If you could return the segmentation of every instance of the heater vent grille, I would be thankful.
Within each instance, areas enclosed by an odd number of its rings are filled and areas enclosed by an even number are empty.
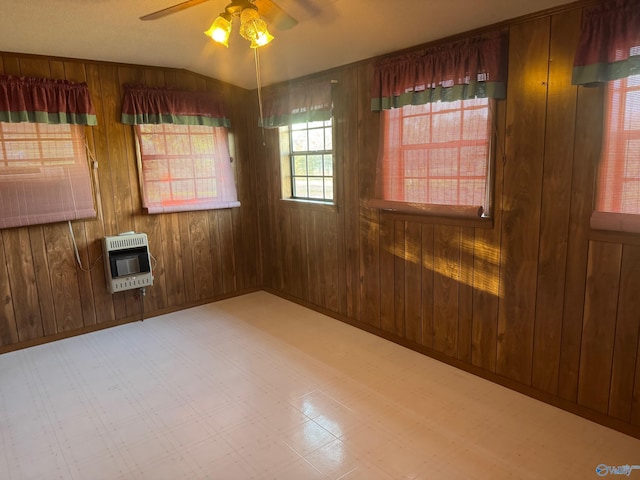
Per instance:
[[[105,237],[106,245],[107,250],[109,251],[122,249],[139,247],[147,245],[147,234],[129,234],[131,235],[126,235],[110,237]]]

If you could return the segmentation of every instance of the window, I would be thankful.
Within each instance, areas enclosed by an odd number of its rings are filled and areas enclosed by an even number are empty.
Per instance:
[[[83,127],[78,125],[35,123],[0,123],[0,228],[6,228],[86,218],[94,218],[96,214],[94,204],[91,180],[84,142]]]
[[[135,128],[138,147],[143,205],[151,213],[170,212],[234,207],[239,206],[230,161],[226,128],[197,125],[157,124],[138,124]]]
[[[640,78],[638,67],[640,63],[640,11],[636,0],[618,0],[614,2],[602,2],[584,9],[582,27],[574,61],[572,84],[588,86],[606,84],[606,102],[604,116],[603,141],[597,177],[597,193],[590,223],[593,229],[640,233]]]
[[[259,123],[264,128],[278,128],[281,178],[281,198],[308,202],[333,204],[335,199],[334,175],[333,126],[332,116],[333,102],[332,95],[334,82],[327,79],[313,79],[292,84],[288,84],[269,89],[264,99],[264,110]]]
[[[334,165],[332,120],[323,121],[296,123],[288,126],[280,127],[280,145],[282,160],[281,164],[282,168],[283,196],[291,199],[330,202],[334,201]]]
[[[608,83],[606,118],[606,122],[603,151],[599,174],[599,184],[596,208],[598,211],[640,215],[640,75],[635,75]]]
[[[508,34],[506,30],[496,30],[444,43],[437,44],[381,58],[374,64],[371,95],[371,110],[382,112],[379,154],[374,197],[367,202],[371,207],[402,212],[465,218],[490,217],[492,154],[491,142],[493,106],[496,100],[506,98],[506,85],[508,50]]]
[[[384,130],[382,166],[382,200],[394,202],[462,207],[472,207],[477,211],[479,206],[487,213],[489,202],[489,186],[488,177],[490,162],[490,111],[488,98],[430,103],[387,110],[383,114]]]

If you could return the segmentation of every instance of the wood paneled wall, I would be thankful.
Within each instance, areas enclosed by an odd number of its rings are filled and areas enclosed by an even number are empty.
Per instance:
[[[101,255],[101,237],[131,230],[148,234],[151,252],[157,261],[154,271],[155,281],[141,304],[137,290],[110,295],[106,289],[102,259],[91,272],[82,271],[76,263],[69,229],[66,223],[0,230],[0,352],[141,318],[142,308],[147,316],[177,309],[260,288],[261,280],[253,158],[243,139],[256,117],[251,118],[253,98],[248,91],[184,71],[0,53],[0,73],[28,76],[38,76],[87,82],[97,112],[98,126],[86,128],[88,148],[98,163],[98,202],[102,217],[98,219],[72,222],[83,266],[91,266]],[[142,83],[152,86],[172,86],[192,90],[221,92],[224,96],[230,115],[235,148],[234,165],[241,207],[235,209],[155,215],[142,213],[132,127],[119,123],[123,84]]]
[[[497,139],[493,223],[486,225],[399,214],[367,208],[366,200],[372,196],[379,135],[379,116],[369,110],[369,90],[373,61],[367,61],[317,75],[336,80],[335,95],[337,201],[335,208],[280,200],[277,134],[267,131],[267,144],[259,155],[264,156],[258,185],[260,226],[263,236],[264,284],[267,289],[472,372],[587,417],[640,437],[640,237],[592,231],[589,226],[600,142],[603,107],[603,89],[571,86],[572,65],[583,11],[577,5],[509,23],[509,73],[507,98],[496,106]]]
[[[88,146],[98,162],[100,219],[72,222],[83,263],[90,266],[101,254],[100,238],[130,230],[146,232],[157,263],[154,284],[143,301],[146,315],[179,309],[262,287],[469,371],[636,436],[640,435],[640,236],[594,232],[589,226],[602,125],[603,89],[571,86],[570,81],[573,57],[581,19],[581,7],[574,6],[508,24],[510,43],[508,96],[495,107],[497,129],[493,221],[487,224],[396,214],[367,207],[366,200],[372,197],[379,136],[379,115],[369,110],[369,91],[373,61],[366,61],[317,75],[335,80],[336,207],[281,201],[277,134],[257,130],[255,96],[250,92],[180,70],[7,54],[0,54],[0,73],[45,76],[87,82],[97,109],[99,126],[87,129]],[[222,91],[230,108],[238,189],[242,207],[238,209],[148,216],[141,211],[132,128],[118,123],[123,84],[128,83],[174,86],[195,90]],[[142,306],[134,291],[108,295],[101,260],[91,273],[77,268],[66,223],[0,230],[0,352],[138,319]]]

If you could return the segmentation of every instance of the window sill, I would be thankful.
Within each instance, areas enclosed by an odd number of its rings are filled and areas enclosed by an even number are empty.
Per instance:
[[[279,204],[287,208],[295,208],[307,210],[308,209],[325,212],[337,212],[337,206],[335,203],[331,203],[309,200],[290,198],[281,198]]]
[[[625,214],[595,211],[592,215],[590,220],[591,232],[589,238],[592,240],[640,245],[640,215]]]
[[[457,226],[493,229],[493,217],[482,216],[482,211],[481,207],[470,207],[448,206],[421,204],[412,204],[375,199],[371,199],[365,202],[365,207],[379,209],[383,215],[391,215],[395,219],[431,224],[455,225]]]
[[[221,202],[215,205],[207,204],[190,204],[186,205],[182,204],[165,206],[159,205],[151,206],[147,207],[143,205],[143,210],[145,213],[150,215],[155,214],[164,214],[186,212],[190,212],[239,208],[241,205],[239,201],[230,201],[226,202]]]
[[[591,216],[590,223],[592,229],[628,233],[640,233],[640,215],[629,214],[598,211],[594,211]]]

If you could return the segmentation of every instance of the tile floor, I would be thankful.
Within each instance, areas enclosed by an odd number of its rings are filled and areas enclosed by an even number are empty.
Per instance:
[[[616,432],[501,387],[264,292],[252,294],[0,356],[0,479],[18,480],[245,479],[311,480],[318,479],[580,479],[597,478],[596,465],[640,464],[640,441]]]

